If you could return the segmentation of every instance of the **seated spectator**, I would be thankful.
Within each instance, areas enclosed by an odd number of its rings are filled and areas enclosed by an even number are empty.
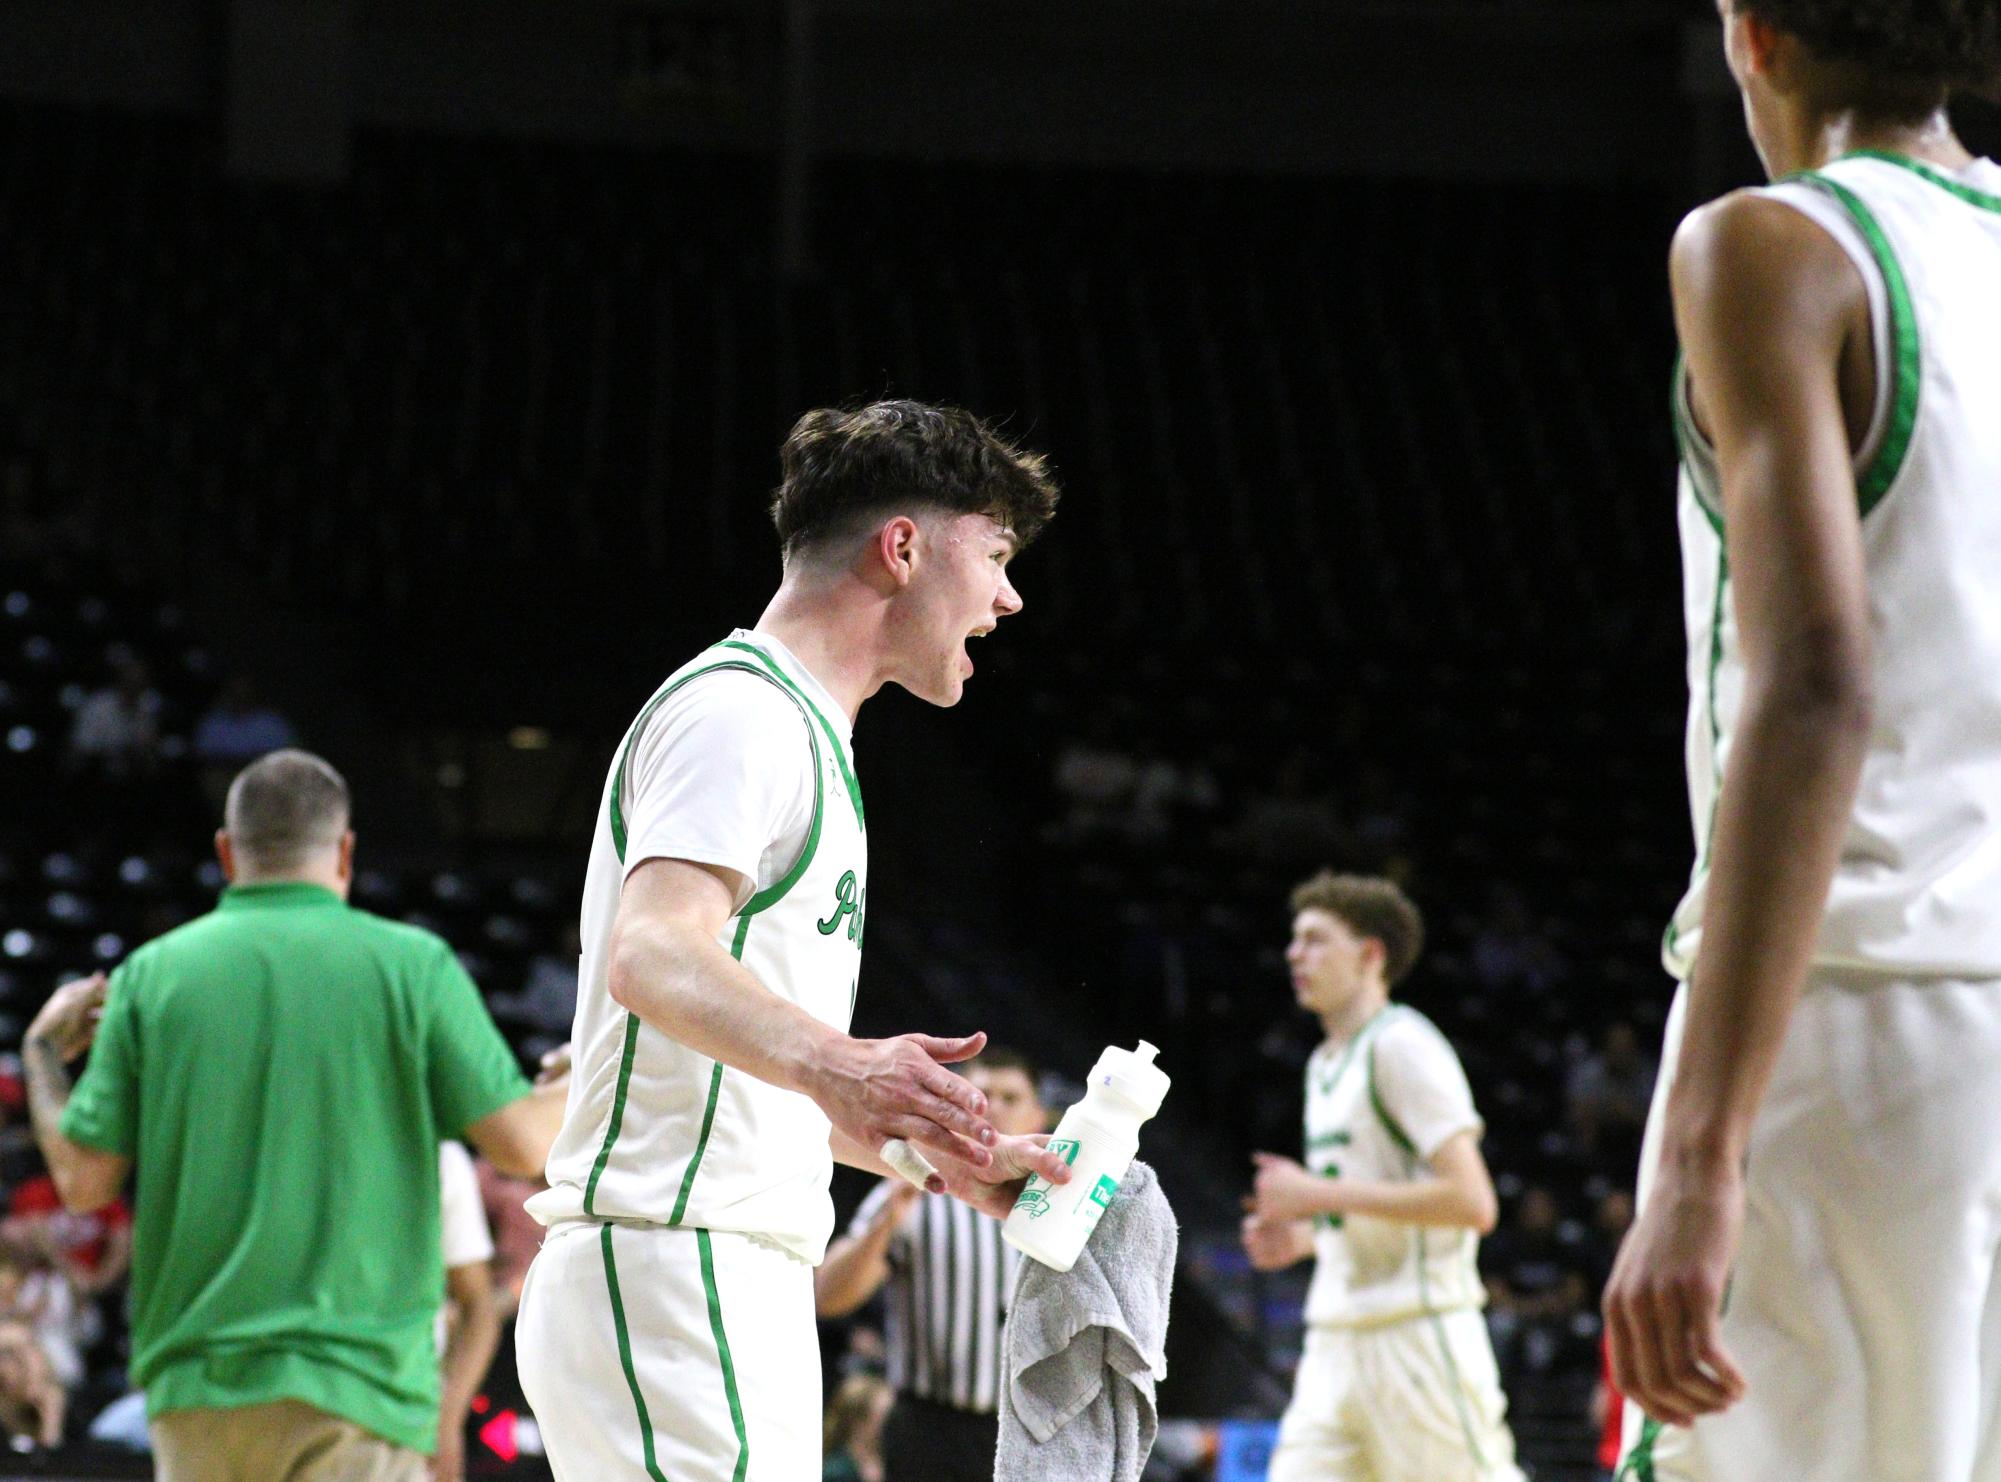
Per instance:
[[[1352,830],[1336,806],[1329,791],[1315,780],[1315,754],[1307,747],[1296,748],[1277,769],[1270,789],[1251,797],[1225,834],[1224,841],[1242,854],[1274,867],[1291,867],[1305,861],[1352,858],[1355,846]]]
[[[1122,831],[1138,779],[1138,764],[1130,752],[1102,736],[1067,743],[1057,756],[1052,781],[1066,808],[1059,833],[1070,842],[1081,843]]]
[[[56,1447],[62,1442],[67,1400],[63,1387],[55,1380],[47,1357],[28,1324],[15,1320],[0,1320],[0,1427],[5,1429],[9,1448],[16,1451]]]
[[[1523,1193],[1513,1220],[1506,1223],[1483,1243],[1482,1264],[1487,1268],[1490,1302],[1495,1309],[1521,1319],[1565,1318],[1586,1308],[1589,1298],[1585,1277],[1579,1266],[1580,1254],[1561,1229],[1560,1213],[1553,1195],[1541,1185],[1530,1185]]]
[[[842,1381],[827,1404],[823,1425],[823,1482],[886,1482],[880,1447],[882,1431],[895,1394],[885,1379],[866,1374],[855,1374]]]
[[[1569,1122],[1586,1149],[1610,1153],[1635,1152],[1645,1125],[1657,1070],[1654,1059],[1643,1051],[1635,1028],[1622,1020],[1608,1027],[1598,1049],[1577,1058],[1568,1075],[1566,1090]]]
[[[0,1322],[16,1321],[30,1328],[53,1377],[66,1391],[81,1381],[85,1372],[81,1354],[81,1316],[74,1292],[68,1280],[46,1256],[15,1243],[0,1243]]]
[[[531,959],[521,988],[516,992],[491,994],[488,998],[488,1009],[499,1019],[534,1027],[539,1032],[567,1039],[574,1023],[581,949],[578,923],[574,920],[567,922],[560,952],[540,952]]]
[[[44,1170],[18,1185],[9,1197],[5,1230],[9,1237],[49,1257],[69,1279],[78,1296],[91,1300],[111,1290],[126,1277],[131,1261],[131,1211],[122,1196],[101,1209],[84,1215],[65,1210],[53,1180]]]
[[[192,747],[202,770],[203,787],[217,813],[235,772],[265,753],[297,745],[296,733],[289,721],[273,709],[258,702],[253,679],[240,671],[229,678],[213,706],[199,718]]]
[[[70,757],[73,768],[94,770],[109,778],[124,779],[149,774],[156,768],[159,740],[159,721],[163,703],[143,662],[125,653],[115,660],[113,682],[91,694],[77,710],[70,740]]]
[[[1548,932],[1536,922],[1525,899],[1511,887],[1497,886],[1491,895],[1486,922],[1476,934],[1468,957],[1475,979],[1488,988],[1523,988],[1536,992],[1547,990],[1567,977],[1568,964]]]

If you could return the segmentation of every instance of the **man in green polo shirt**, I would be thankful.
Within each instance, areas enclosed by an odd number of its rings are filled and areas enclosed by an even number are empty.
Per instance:
[[[62,986],[30,1027],[23,1049],[34,1129],[66,1206],[87,1211],[108,1202],[138,1163],[132,1281],[133,1381],[146,1390],[161,1478],[174,1482],[295,1478],[416,1482],[435,1446],[439,1399],[434,1325],[444,1288],[439,1225],[439,1140],[461,1136],[507,1174],[539,1174],[562,1111],[559,1093],[533,1093],[451,949],[438,936],[348,907],[354,843],[345,784],[329,764],[302,751],[278,751],[247,767],[231,787],[216,847],[229,883],[216,910],[140,948],[114,973]],[[73,1089],[64,1066],[94,1039],[96,1048]]]

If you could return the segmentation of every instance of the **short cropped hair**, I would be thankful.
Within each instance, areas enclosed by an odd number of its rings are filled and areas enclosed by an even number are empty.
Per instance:
[[[1423,919],[1417,907],[1393,881],[1382,877],[1340,874],[1325,869],[1295,888],[1289,900],[1293,914],[1314,908],[1334,916],[1358,936],[1379,941],[1385,950],[1385,984],[1393,987],[1407,975],[1421,953],[1424,938]]]
[[[1026,1056],[1010,1048],[989,1043],[978,1056],[964,1067],[968,1071],[975,1069],[984,1069],[988,1071],[1018,1071],[1025,1075],[1032,1084],[1036,1083],[1038,1074],[1036,1067]]]
[[[2001,87],[2001,0],[1732,0],[1733,6],[1799,38],[1824,60],[1849,63],[1888,86],[1942,95],[1964,90],[1994,96]]]
[[[816,409],[796,422],[780,451],[781,479],[769,508],[787,558],[835,537],[858,532],[864,520],[903,502],[965,514],[986,514],[1014,532],[1018,547],[1027,545],[1053,516],[1061,491],[1045,459],[1008,441],[983,420],[962,408],[888,399],[852,410]]]
[[[225,826],[237,855],[255,872],[295,870],[338,843],[350,824],[349,790],[340,773],[322,758],[299,749],[283,749],[266,754],[243,769],[232,782],[225,803]]]

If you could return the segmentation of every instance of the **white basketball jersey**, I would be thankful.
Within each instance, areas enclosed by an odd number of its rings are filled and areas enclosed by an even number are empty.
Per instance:
[[[1895,156],[1866,152],[1764,190],[1820,223],[1852,257],[1870,293],[1877,365],[1878,405],[1855,465],[1873,643],[1874,723],[1845,846],[1831,890],[1815,959],[1821,965],[1900,975],[2001,976],[2001,168],[1984,159],[1955,176]],[[1679,499],[1690,697],[1686,758],[1697,858],[1692,881],[1669,926],[1662,955],[1669,972],[1685,980],[1698,952],[1715,811],[1742,700],[1744,679],[1732,609],[1717,462],[1690,415],[1686,374],[1677,368],[1673,409],[1682,458]]]
[[[1402,1182],[1429,1175],[1425,1160],[1452,1134],[1481,1127],[1457,1056],[1436,1028],[1414,1009],[1390,1004],[1344,1044],[1327,1041],[1310,1058],[1306,1072],[1305,1165],[1318,1175],[1374,1182]],[[1476,1267],[1477,1235],[1470,1229],[1446,1229],[1356,1215],[1331,1215],[1314,1219],[1315,1267],[1303,1316],[1310,1325],[1363,1326],[1477,1306],[1485,1300]],[[1394,1072],[1378,1063],[1384,1056],[1394,1059]]]
[[[765,1237],[811,1263],[820,1261],[832,1228],[830,1123],[814,1102],[695,1052],[614,1003],[608,989],[610,937],[626,872],[651,856],[733,865],[755,886],[715,939],[770,990],[842,1032],[850,1024],[865,922],[867,855],[864,813],[850,753],[848,718],[797,660],[765,635],[740,630],[675,673],[634,720],[607,779],[585,885],[573,1079],[563,1127],[547,1164],[550,1187],[527,1204],[541,1222],[590,1219],[733,1231]],[[691,818],[712,808],[724,821],[707,835]],[[737,811],[729,806],[739,792],[772,801]],[[649,836],[629,837],[629,821]]]

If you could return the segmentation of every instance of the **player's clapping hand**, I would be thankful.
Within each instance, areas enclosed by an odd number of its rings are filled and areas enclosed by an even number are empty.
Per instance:
[[[1747,1380],[1721,1344],[1719,1312],[1742,1225],[1744,1197],[1741,1175],[1734,1167],[1698,1174],[1663,1161],[1645,1211],[1623,1243],[1603,1298],[1613,1377],[1616,1387],[1656,1420],[1679,1426],[1728,1407],[1746,1394]]]
[[[1252,1195],[1245,1202],[1247,1211],[1270,1220],[1295,1220],[1335,1211],[1330,1201],[1338,1190],[1338,1182],[1316,1176],[1296,1161],[1268,1152],[1255,1152],[1252,1156],[1256,1169]]]
[[[1254,1269],[1273,1272],[1288,1267],[1312,1254],[1311,1225],[1305,1220],[1272,1218],[1251,1213],[1243,1220],[1240,1233],[1242,1245]]]
[[[923,1149],[935,1165],[972,1172],[991,1166],[998,1133],[986,1119],[987,1099],[967,1081],[944,1067],[976,1056],[986,1043],[985,1034],[946,1039],[916,1033],[881,1040],[845,1039],[815,1070],[809,1093],[838,1130],[866,1149],[876,1150],[896,1138]]]
[[[66,983],[57,988],[32,1021],[24,1037],[25,1042],[45,1042],[52,1046],[64,1061],[73,1060],[85,1050],[94,1039],[108,993],[108,978],[99,972]]]

